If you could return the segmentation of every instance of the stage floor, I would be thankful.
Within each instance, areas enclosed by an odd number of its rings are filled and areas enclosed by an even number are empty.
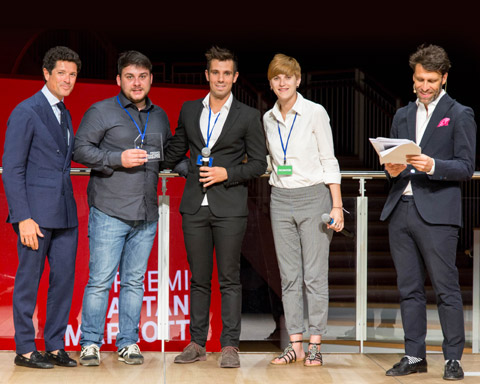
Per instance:
[[[276,355],[272,353],[258,353],[246,352],[240,354],[241,369],[221,369],[218,365],[220,353],[208,353],[207,361],[184,365],[174,364],[173,359],[177,353],[165,353],[166,368],[164,372],[164,355],[160,352],[144,352],[145,362],[142,366],[129,366],[117,360],[117,354],[113,352],[101,352],[102,361],[100,367],[86,367],[66,368],[58,367],[46,370],[32,369],[15,366],[13,362],[15,353],[3,351],[0,354],[0,383],[22,384],[27,383],[41,384],[46,383],[116,384],[121,383],[143,384],[158,383],[205,383],[209,384],[226,383],[332,383],[339,384],[343,383],[356,384],[366,383],[370,384],[385,383],[420,383],[425,384],[446,382],[442,380],[444,360],[441,354],[435,353],[426,356],[429,366],[428,373],[416,374],[403,377],[390,378],[385,376],[385,371],[401,358],[402,354],[364,354],[324,353],[324,366],[312,368],[299,363],[283,366],[273,366],[268,363]],[[465,354],[461,362],[465,372],[465,383],[480,383],[480,354]],[[78,360],[79,352],[72,352],[71,356]],[[166,370],[166,381],[163,375]]]

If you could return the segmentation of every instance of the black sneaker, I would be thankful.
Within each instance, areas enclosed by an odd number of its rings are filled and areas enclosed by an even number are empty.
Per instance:
[[[137,344],[132,344],[123,348],[118,351],[118,360],[127,363],[125,364],[138,365],[143,364],[144,360],[144,358],[140,351],[140,350]]]
[[[448,380],[462,380],[464,377],[464,373],[462,368],[460,364],[457,360],[448,360],[446,364],[445,363],[444,374],[443,379]]]

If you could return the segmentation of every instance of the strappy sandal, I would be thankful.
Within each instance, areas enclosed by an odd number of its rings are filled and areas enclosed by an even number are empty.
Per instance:
[[[301,343],[304,341],[302,340],[299,340],[295,341],[291,341],[282,353],[274,359],[270,361],[271,364],[276,365],[285,365],[297,362],[297,357],[295,350],[293,348],[292,343]],[[274,360],[278,360],[276,359],[283,359],[283,361],[277,362]],[[303,361],[303,358],[302,360],[298,360],[299,361]]]
[[[309,343],[309,347],[312,345],[313,347],[309,349],[307,355],[305,359],[304,365],[307,367],[315,367],[322,366],[323,364],[323,360],[322,355],[319,350],[319,345],[320,347],[321,343]]]

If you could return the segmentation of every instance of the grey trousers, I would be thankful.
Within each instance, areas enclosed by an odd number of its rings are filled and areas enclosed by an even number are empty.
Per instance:
[[[328,229],[321,219],[321,215],[330,212],[332,206],[330,192],[324,183],[307,187],[291,189],[272,187],[270,208],[271,214],[272,229],[282,284],[282,295],[287,331],[289,335],[305,332],[304,311],[304,292],[306,297],[309,331],[310,335],[322,335],[326,333],[329,300],[328,291],[328,259],[330,242],[334,231]]]

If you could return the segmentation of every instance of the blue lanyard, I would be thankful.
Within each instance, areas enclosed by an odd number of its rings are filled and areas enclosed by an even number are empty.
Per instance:
[[[286,145],[284,146],[279,123],[277,119],[277,122],[278,130],[281,144],[283,152],[284,152],[284,166],[286,163],[286,154],[289,142],[290,136],[292,132],[297,116],[297,113],[295,113],[295,116],[293,121],[287,138]]]
[[[148,111],[144,129],[143,134],[139,126],[125,107],[124,108],[120,102],[118,94],[117,96],[117,100],[119,104],[125,111],[131,119],[137,128],[138,131],[141,137],[142,143],[143,144],[147,129],[147,127],[150,111]]]
[[[220,115],[220,113],[219,112],[214,122],[212,129],[210,131],[210,124],[212,111],[210,106],[209,108],[209,114],[207,130],[207,139],[206,146],[208,149],[209,145],[210,139],[213,132],[215,126]]]

